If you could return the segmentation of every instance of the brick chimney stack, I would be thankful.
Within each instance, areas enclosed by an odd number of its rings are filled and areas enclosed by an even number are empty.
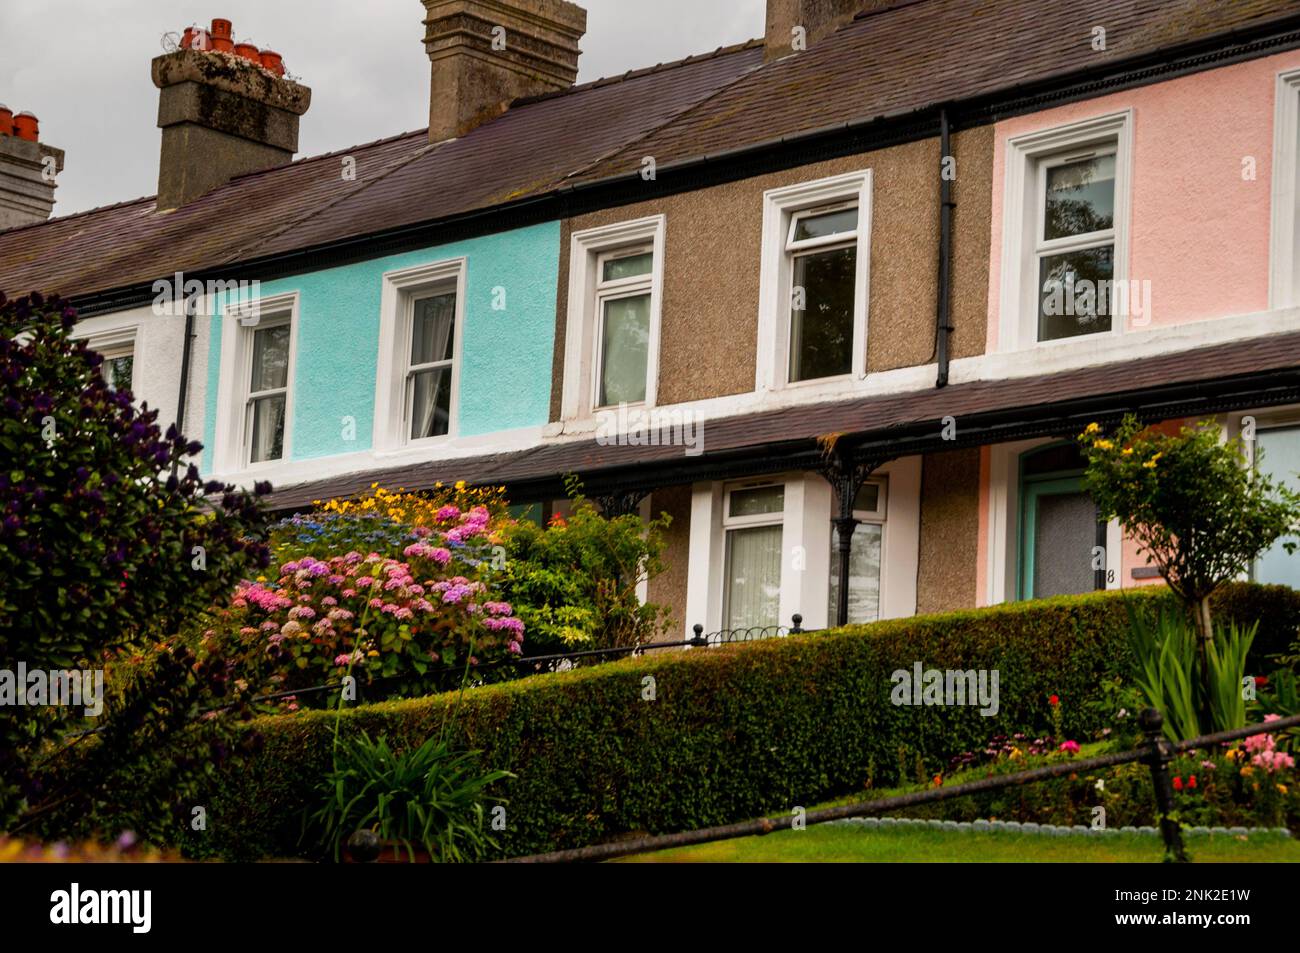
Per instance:
[[[503,113],[514,99],[569,88],[576,80],[580,41],[586,30],[586,10],[565,0],[421,0],[426,10],[424,43],[432,65],[429,136],[432,143],[458,137]]]
[[[892,0],[804,0],[766,0],[765,62],[794,53],[795,28],[801,28],[805,49],[811,49],[816,42],[853,19],[861,10],[887,6]]]
[[[29,112],[12,113],[7,107],[0,105],[0,230],[46,221],[51,215],[54,203],[55,177],[64,167],[64,151],[39,142],[39,126],[37,118]]]
[[[290,162],[298,148],[299,119],[309,108],[312,90],[284,77],[279,55],[230,40],[230,21],[214,20],[212,32],[187,30],[183,48],[152,60],[152,81],[160,90],[158,124],[162,131],[157,208],[174,210],[237,176]]]

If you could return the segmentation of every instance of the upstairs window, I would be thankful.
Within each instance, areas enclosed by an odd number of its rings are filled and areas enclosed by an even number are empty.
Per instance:
[[[998,346],[1001,351],[1023,350],[1043,344],[1127,331],[1132,296],[1127,270],[1133,117],[1130,110],[1011,137],[1005,144],[1006,185],[1002,223],[1002,273],[999,299]]]
[[[395,451],[456,437],[461,361],[465,322],[465,285],[468,263],[461,257],[422,264],[385,273],[382,280],[374,426],[376,450]]]
[[[661,215],[573,232],[569,252],[568,301],[565,329],[564,372],[561,399],[562,420],[586,420],[622,405],[656,407],[666,219]]]
[[[229,301],[221,308],[221,341],[213,465],[214,472],[231,476],[247,469],[289,460],[291,453],[295,354],[298,326],[298,293],[287,293],[246,301]]]
[[[865,377],[869,279],[871,171],[862,171],[773,189],[764,193],[756,388],[761,391],[832,381],[843,382]]]
[[[245,458],[251,465],[283,459],[286,417],[288,405],[288,376],[291,330],[290,320],[286,318],[276,321],[266,321],[251,329],[250,365],[244,415]]]
[[[1038,340],[1044,341],[1108,331],[1112,326],[1115,237],[1115,147],[1041,161],[1038,166],[1039,222],[1034,250],[1038,288]]]
[[[456,300],[455,290],[413,299],[410,326],[409,360],[405,376],[404,429],[412,441],[447,435],[450,430],[451,400],[454,359]]]
[[[792,293],[789,326],[789,382],[796,382],[850,374],[852,369],[857,252],[858,207],[853,205],[802,211],[792,215],[785,249],[790,261]]]
[[[603,254],[599,258],[596,291],[596,311],[598,318],[594,407],[598,408],[643,403],[646,397],[651,323],[651,301],[654,260],[653,247],[648,245]]]

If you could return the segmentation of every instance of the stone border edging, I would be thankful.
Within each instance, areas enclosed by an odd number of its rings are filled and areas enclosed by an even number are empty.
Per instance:
[[[827,822],[831,824],[856,824],[870,827],[923,826],[935,829],[988,831],[993,830],[1008,830],[1017,832],[1046,834],[1054,836],[1128,833],[1155,836],[1161,835],[1158,828],[1150,826],[1093,829],[1084,825],[1065,826],[1024,822],[979,819],[972,822],[960,822],[948,820],[913,818],[884,817],[880,818],[847,818]],[[1184,833],[1194,836],[1221,834],[1234,836],[1267,835],[1290,837],[1290,831],[1284,827],[1273,828],[1221,827],[1194,826],[1183,828]]]

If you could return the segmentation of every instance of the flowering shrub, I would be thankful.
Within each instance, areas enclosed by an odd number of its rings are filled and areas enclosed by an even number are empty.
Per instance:
[[[463,512],[484,509],[493,520],[505,517],[507,510],[503,487],[469,487],[465,481],[459,481],[449,488],[438,482],[432,490],[417,493],[401,490],[391,491],[372,483],[371,493],[353,500],[331,500],[323,504],[323,513],[350,516],[382,516],[395,523],[406,526],[435,526],[440,520],[438,515],[449,506]]]
[[[157,411],[135,404],[129,391],[112,389],[102,377],[102,356],[71,336],[77,314],[61,300],[36,294],[11,302],[0,298],[0,668],[106,670],[104,708],[89,725],[80,706],[7,706],[0,720],[0,830],[65,837],[75,825],[92,832],[131,826],[144,840],[157,841],[176,826],[174,812],[193,802],[190,780],[212,769],[230,749],[188,722],[201,706],[223,693],[220,668],[198,664],[188,649],[162,644],[180,625],[269,559],[259,537],[266,522],[253,496],[218,482],[204,482],[188,460],[202,448],[172,428],[160,429]],[[89,727],[97,733],[65,746],[64,733]]]
[[[281,564],[277,578],[241,582],[219,624],[204,634],[208,653],[236,659],[244,691],[285,691],[338,681],[341,675],[352,674],[363,684],[377,685],[380,696],[421,694],[442,687],[463,668],[522,653],[524,625],[508,603],[492,599],[486,583],[463,572],[483,543],[491,517],[485,505],[464,512],[449,503],[432,515],[437,527],[416,527],[400,559],[356,550],[322,559],[307,555]],[[282,704],[291,710],[298,707],[298,699],[288,698]]]

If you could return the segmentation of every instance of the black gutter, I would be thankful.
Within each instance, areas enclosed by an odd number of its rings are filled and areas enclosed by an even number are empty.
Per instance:
[[[184,430],[191,361],[196,306],[195,299],[186,297],[184,336],[179,385],[178,404],[175,421],[176,432],[180,435],[184,435]],[[181,456],[177,454],[173,459],[172,470],[173,475],[177,473]]]
[[[936,316],[936,350],[937,371],[936,388],[947,386],[949,375],[949,348],[952,331],[951,316],[952,216],[955,204],[952,200],[952,179],[956,169],[952,164],[949,116],[946,108],[940,108],[940,215],[939,261]]]
[[[301,273],[395,252],[582,214],[589,211],[650,200],[840,156],[856,154],[938,135],[933,104],[913,110],[844,122],[825,128],[659,165],[655,181],[645,182],[637,169],[598,180],[580,183],[516,202],[306,248],[194,273],[195,278],[269,278]],[[950,121],[965,129],[1124,89],[1135,88],[1300,47],[1300,14],[1117,62],[1099,65],[949,104]],[[151,301],[154,295],[152,281],[70,298],[84,316],[136,306]]]

